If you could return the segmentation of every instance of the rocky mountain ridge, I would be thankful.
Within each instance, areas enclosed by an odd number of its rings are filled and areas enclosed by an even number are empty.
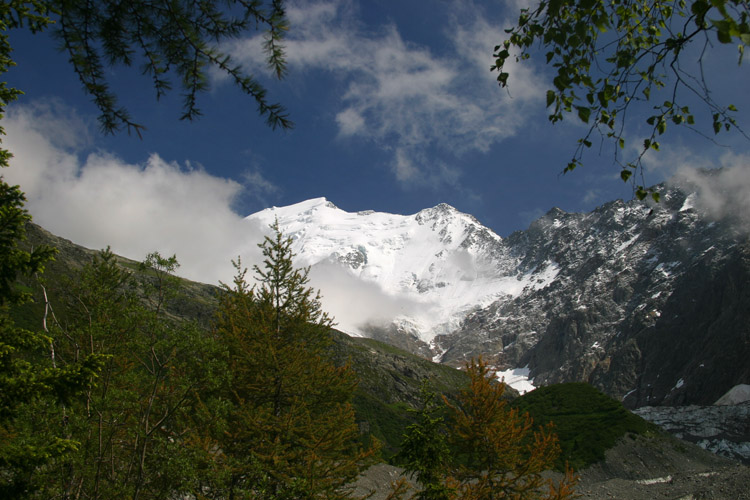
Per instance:
[[[383,340],[455,367],[480,354],[501,370],[526,368],[535,386],[568,381],[588,381],[632,408],[660,405],[711,404],[735,385],[750,382],[750,265],[750,245],[747,234],[731,218],[711,219],[697,207],[697,193],[676,186],[661,186],[662,203],[612,201],[587,214],[565,212],[555,208],[523,230],[502,239],[472,217],[442,204],[409,217],[371,212],[345,213],[325,200],[312,200],[296,206],[266,210],[250,218],[277,219],[283,231],[294,238],[295,249],[303,264],[345,271],[354,281],[378,288],[385,295],[406,305],[385,320],[359,325],[359,333]]]
[[[554,261],[561,269],[553,283],[510,300],[499,301],[468,316],[459,331],[438,340],[446,349],[443,362],[459,361],[469,355],[493,356],[498,366],[528,366],[536,385],[576,380],[589,381],[632,408],[647,405],[710,404],[734,386],[750,379],[750,368],[745,361],[750,353],[750,293],[750,247],[746,236],[724,221],[710,221],[692,206],[691,196],[676,188],[663,191],[663,202],[652,207],[636,202],[612,202],[588,214],[566,214],[558,210],[551,211],[525,231],[513,234],[505,241],[523,256],[526,267]],[[467,339],[482,340],[467,349]]]

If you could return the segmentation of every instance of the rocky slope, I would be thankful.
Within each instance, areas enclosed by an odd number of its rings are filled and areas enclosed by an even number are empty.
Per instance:
[[[750,242],[735,218],[709,219],[697,206],[697,195],[684,188],[662,186],[660,204],[614,201],[584,215],[553,209],[525,229],[502,239],[468,215],[444,204],[407,217],[367,212],[348,214],[321,198],[289,207],[268,209],[249,217],[266,222],[278,221],[283,231],[294,238],[294,247],[302,264],[311,265],[325,296],[342,297],[328,306],[349,333],[374,337],[453,366],[460,366],[469,358],[482,355],[502,370],[524,369],[535,386],[568,381],[588,381],[632,408],[659,405],[711,404],[734,385],[750,382],[750,277]],[[346,319],[350,310],[362,311],[360,324]],[[391,308],[377,309],[384,302]],[[368,288],[369,296],[358,293]]]
[[[663,202],[653,208],[637,202],[612,202],[588,214],[567,214],[555,209],[531,225],[527,231],[512,234],[506,241],[522,257],[522,270],[553,262],[561,268],[554,281],[544,288],[529,291],[510,300],[501,300],[468,316],[458,331],[437,339],[444,351],[443,362],[459,363],[468,356],[482,354],[492,357],[500,367],[529,366],[535,385],[576,380],[589,381],[632,408],[647,405],[710,404],[736,384],[750,380],[750,321],[750,248],[747,237],[726,221],[709,221],[691,206],[690,196],[675,188],[663,193]]]

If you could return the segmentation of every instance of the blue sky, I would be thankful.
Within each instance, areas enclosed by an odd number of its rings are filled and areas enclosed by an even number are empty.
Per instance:
[[[175,92],[157,103],[149,80],[132,68],[113,67],[108,75],[123,102],[137,121],[148,127],[142,139],[122,133],[113,137],[100,135],[96,123],[97,111],[83,92],[65,57],[49,35],[11,34],[17,66],[6,77],[11,84],[27,92],[19,103],[11,105],[3,122],[9,135],[4,142],[16,155],[16,163],[3,174],[26,189],[32,216],[49,230],[94,248],[111,244],[115,250],[137,259],[154,249],[182,256],[192,277],[212,282],[214,274],[201,260],[228,255],[249,242],[237,225],[237,219],[266,207],[287,205],[322,195],[346,211],[372,210],[408,214],[445,202],[473,215],[503,237],[523,228],[554,206],[570,211],[587,211],[607,201],[632,196],[631,186],[621,183],[609,143],[585,157],[585,167],[571,174],[559,175],[584,129],[572,119],[552,127],[546,118],[544,93],[550,86],[550,72],[538,57],[512,69],[509,90],[500,89],[489,69],[493,46],[503,40],[503,29],[511,25],[522,2],[414,1],[289,1],[290,32],[286,45],[289,73],[282,82],[266,76],[258,35],[253,32],[223,48],[263,81],[272,99],[285,105],[296,125],[290,132],[272,131],[257,115],[253,102],[218,75],[213,75],[210,92],[199,98],[204,117],[192,123],[180,122],[180,95]],[[748,165],[750,143],[738,134],[719,136],[720,145],[683,131],[662,142],[662,152],[647,163],[647,183],[658,183],[683,166]],[[750,109],[748,64],[736,67],[736,48],[729,47],[708,59],[708,72],[718,96],[725,96],[742,110]],[[643,125],[634,120],[626,131],[636,145]]]

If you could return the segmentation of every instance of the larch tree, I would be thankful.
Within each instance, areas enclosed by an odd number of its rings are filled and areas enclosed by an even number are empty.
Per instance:
[[[535,431],[531,418],[515,409],[508,408],[508,401],[502,398],[506,384],[496,382],[494,373],[481,358],[470,362],[465,366],[470,379],[470,386],[461,392],[455,405],[446,401],[451,415],[451,437],[453,444],[458,450],[458,458],[453,477],[460,483],[458,490],[460,498],[468,500],[523,499],[556,499],[571,498],[576,480],[571,471],[557,484],[544,478],[541,473],[552,468],[560,452],[557,437],[549,426]]]
[[[183,101],[181,120],[192,120],[200,116],[199,95],[209,90],[209,70],[213,69],[225,75],[245,94],[256,103],[258,112],[272,128],[291,128],[293,124],[280,104],[269,101],[266,90],[253,75],[246,72],[219,48],[223,43],[251,30],[262,30],[265,34],[263,48],[269,69],[278,78],[283,78],[286,68],[282,41],[288,27],[283,0],[233,0],[223,1],[157,0],[101,0],[93,2],[83,2],[76,0],[32,0],[24,2],[4,2],[0,8],[0,52],[6,57],[6,68],[12,65],[10,35],[13,29],[27,28],[34,32],[52,29],[86,93],[100,112],[99,121],[104,132],[111,133],[124,129],[140,134],[145,128],[121,105],[110,84],[108,68],[116,66],[135,66],[151,80],[157,100],[177,86],[181,90]]]
[[[455,498],[457,484],[449,478],[451,463],[451,458],[444,416],[445,408],[438,400],[437,394],[429,389],[427,382],[423,381],[420,391],[421,405],[418,409],[410,410],[416,420],[406,428],[396,460],[420,483],[421,488],[414,496],[415,500],[450,500]]]
[[[294,126],[282,106],[269,100],[265,89],[254,76],[245,72],[219,49],[222,43],[250,30],[265,31],[264,49],[268,65],[276,77],[281,78],[286,74],[282,41],[288,27],[283,0],[230,0],[225,2],[180,0],[134,1],[107,0],[84,2],[73,0],[26,0],[0,3],[0,75],[15,65],[12,55],[12,34],[19,29],[36,33],[53,28],[84,90],[100,112],[99,121],[104,133],[113,133],[123,129],[140,134],[146,128],[119,103],[108,79],[108,69],[113,66],[137,66],[151,79],[157,100],[175,87],[180,88],[184,99],[181,119],[191,120],[201,115],[198,96],[209,89],[209,73],[212,68],[228,76],[257,106],[258,112],[272,128],[289,128]],[[29,298],[16,287],[16,276],[39,273],[53,252],[46,247],[27,252],[18,249],[17,244],[23,237],[23,226],[31,218],[23,208],[23,194],[20,188],[8,185],[0,175],[0,444],[0,496],[8,498],[31,494],[36,473],[80,446],[80,442],[63,436],[70,434],[70,417],[60,412],[59,403],[87,391],[90,404],[92,379],[103,364],[102,352],[92,348],[83,356],[70,355],[66,367],[57,367],[52,336],[16,328],[6,308]],[[63,435],[36,434],[18,414],[40,401],[59,417],[58,422],[64,429]],[[5,81],[0,81],[0,120],[7,106],[24,93]],[[151,426],[155,413],[146,418],[141,412],[141,422],[147,441],[161,433],[161,425]],[[161,380],[172,368],[146,357],[137,361],[146,364],[152,361]],[[8,167],[12,153],[0,147],[0,168]],[[140,483],[145,476],[144,462],[132,464]],[[102,378],[99,388],[102,397],[108,394]],[[114,363],[128,363],[121,358],[106,365],[111,369]],[[115,459],[115,448],[110,448],[110,463]],[[0,125],[0,138],[5,132]],[[107,349],[115,346],[105,342]]]
[[[273,234],[260,245],[264,258],[263,265],[254,267],[257,285],[251,288],[238,261],[234,287],[226,287],[216,320],[216,336],[226,347],[230,377],[219,398],[205,407],[214,428],[213,442],[207,441],[205,451],[212,456],[213,467],[225,472],[213,472],[212,476],[225,478],[222,484],[214,483],[203,490],[222,498],[302,499],[327,499],[350,498],[348,486],[369,463],[375,450],[362,450],[358,442],[359,431],[350,401],[357,383],[354,372],[348,365],[336,366],[331,358],[332,321],[321,309],[319,296],[307,287],[308,271],[295,268],[292,260],[291,239],[283,236],[276,222],[272,227]]]
[[[536,430],[529,416],[509,407],[503,396],[506,384],[497,382],[487,363],[480,358],[467,363],[466,369],[470,379],[469,386],[460,393],[455,404],[444,398],[448,417],[442,419],[432,401],[433,395],[427,398],[416,422],[408,428],[404,438],[405,469],[422,483],[421,489],[410,498],[419,499],[452,500],[491,500],[504,499],[527,500],[561,500],[575,497],[574,486],[577,479],[569,469],[558,483],[543,477],[543,472],[552,469],[560,451],[556,436],[550,427]],[[446,451],[443,438],[449,447]]]

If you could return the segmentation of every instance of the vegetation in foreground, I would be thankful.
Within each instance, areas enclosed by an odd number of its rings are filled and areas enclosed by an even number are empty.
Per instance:
[[[529,415],[514,408],[503,397],[506,385],[497,382],[495,375],[484,361],[480,359],[467,363],[466,368],[471,383],[458,395],[456,402],[450,402],[444,397],[441,405],[437,400],[437,395],[424,388],[422,407],[414,411],[417,420],[408,427],[398,456],[407,472],[420,482],[418,491],[411,498],[423,500],[448,500],[457,499],[472,500],[504,498],[531,499],[558,499],[573,498],[577,478],[571,469],[566,468],[563,478],[556,482],[543,476],[543,472],[550,470],[560,452],[558,439],[550,425],[536,429]],[[402,481],[394,490],[393,498],[399,498],[405,487]]]
[[[74,374],[26,398],[7,398],[0,425],[5,436],[16,440],[19,446],[3,446],[3,460],[0,464],[0,488],[12,498],[165,498],[177,494],[206,498],[352,498],[347,485],[376,459],[378,440],[359,424],[364,416],[393,441],[409,421],[418,426],[420,418],[407,412],[414,395],[406,388],[388,403],[369,401],[369,409],[357,387],[357,377],[333,343],[334,333],[312,290],[306,288],[306,271],[293,269],[289,241],[276,231],[262,246],[267,261],[255,270],[260,285],[250,288],[239,265],[234,285],[223,290],[211,328],[173,314],[183,281],[173,276],[177,261],[153,253],[140,266],[124,265],[107,249],[52,284],[42,282],[43,304],[21,309],[24,322],[39,312],[44,329],[39,345],[18,346],[7,359],[28,368],[24,376],[40,373]],[[451,398],[453,421],[443,429],[452,449],[469,442],[477,444],[496,431],[501,420],[509,433],[529,431],[528,422],[513,418],[485,366],[481,362],[469,368],[469,388]],[[474,445],[463,448],[459,467],[444,479],[460,498],[484,498],[472,484],[480,481],[484,488],[498,488],[497,474],[487,474],[485,454],[472,453]],[[541,482],[537,473],[554,459],[555,439],[550,433],[531,433],[543,442],[530,449],[525,442],[521,454],[536,464],[531,470],[522,466],[513,473],[524,485],[525,498],[536,498]],[[383,377],[398,379],[400,387],[417,386],[424,360],[404,368],[401,361],[378,376],[371,366],[372,384]],[[441,391],[466,375],[442,366]],[[377,346],[365,342],[358,347],[371,357]],[[494,454],[507,464],[511,456],[502,447]],[[384,349],[377,356],[398,358],[403,355]],[[402,370],[418,375],[407,384]],[[43,443],[65,443],[52,451]],[[12,309],[5,309],[5,319],[12,324]],[[13,237],[14,245],[24,235],[21,228]],[[356,413],[351,401],[361,403]],[[16,207],[24,214],[20,197]],[[29,217],[20,217],[19,229]],[[27,290],[32,280],[19,287]],[[14,278],[11,289],[19,288]]]

